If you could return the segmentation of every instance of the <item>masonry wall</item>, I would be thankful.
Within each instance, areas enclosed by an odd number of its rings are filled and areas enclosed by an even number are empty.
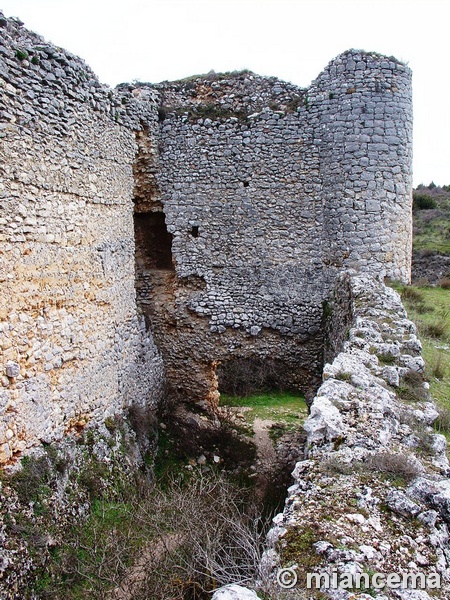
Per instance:
[[[338,272],[349,267],[406,281],[410,278],[411,229],[411,72],[395,59],[353,50],[335,58],[307,90],[273,78],[263,78],[248,72],[206,76],[152,86],[159,93],[160,114],[156,177],[145,210],[163,211],[171,242],[174,273],[140,274],[140,299],[148,313],[172,381],[183,396],[186,392],[199,398],[216,398],[216,367],[231,360],[253,359],[260,362],[276,355],[281,384],[310,392],[319,380],[323,347],[322,303],[330,296]],[[151,301],[152,290],[161,290],[160,300]]]
[[[334,59],[312,84],[308,92],[310,111],[317,119],[315,142],[319,148],[324,220],[324,259],[332,282],[341,268],[356,268],[362,272],[375,273],[408,282],[410,278],[410,269],[412,242],[412,127],[411,71],[397,60],[376,54],[353,50],[343,54]]]
[[[136,147],[135,136],[119,99],[113,101],[111,91],[101,86],[90,70],[80,59],[45,43],[43,39],[27,31],[17,21],[0,18],[0,41],[0,278],[1,282],[0,329],[0,463],[34,445],[59,439],[65,433],[82,429],[89,423],[123,411],[131,403],[154,405],[159,395],[162,377],[162,364],[152,339],[137,314],[134,283],[134,235],[132,214],[133,168]]]
[[[330,334],[334,351],[324,368],[323,381],[312,403],[310,414],[304,425],[307,435],[304,456],[300,457],[293,473],[294,483],[288,490],[284,511],[274,518],[274,526],[268,535],[269,548],[261,565],[269,570],[298,564],[298,589],[304,589],[307,572],[327,574],[383,573],[420,573],[428,577],[437,573],[440,583],[438,597],[448,597],[450,577],[448,552],[450,513],[450,489],[446,439],[432,427],[438,413],[423,377],[424,363],[415,326],[407,317],[398,294],[378,280],[366,275],[343,273],[337,278],[332,307]],[[387,586],[379,590],[378,598],[432,598],[431,583],[424,589],[396,589]],[[322,586],[324,597],[336,598],[335,590]],[[352,597],[351,584],[341,597]],[[309,544],[300,544],[307,534]],[[348,334],[343,338],[342,329]]]
[[[131,401],[154,406],[162,383],[162,357],[172,397],[213,410],[219,398],[221,372],[242,366],[269,372],[273,385],[301,390],[311,397],[319,384],[323,359],[323,304],[330,296],[337,274],[347,266],[408,281],[411,237],[411,103],[409,70],[397,60],[352,50],[336,58],[308,89],[247,72],[196,77],[180,82],[153,84],[121,84],[115,91],[101,85],[84,62],[24,29],[18,21],[0,18],[1,134],[1,326],[2,372],[0,448],[2,462],[40,441],[47,442],[125,408]]]
[[[321,206],[315,199],[319,194],[319,162],[311,125],[297,110],[304,111],[302,90],[273,78],[269,79],[246,73],[155,86],[161,97],[157,190],[148,190],[154,205],[147,210],[163,211],[172,242],[173,261],[176,277],[168,272],[150,273],[152,281],[142,284],[140,297],[143,302],[158,290],[146,307],[175,392],[181,396],[217,402],[216,368],[242,359],[260,365],[275,361],[279,385],[309,391],[317,385],[322,361],[322,340],[321,331],[323,284],[321,252],[322,219]]]

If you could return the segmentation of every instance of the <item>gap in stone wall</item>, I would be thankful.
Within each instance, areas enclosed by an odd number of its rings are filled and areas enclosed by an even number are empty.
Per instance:
[[[157,320],[162,307],[166,306],[174,292],[176,276],[172,253],[172,235],[168,232],[165,220],[165,214],[161,211],[134,213],[135,247],[135,276],[136,298],[138,309],[144,317],[147,329],[152,329],[152,334],[155,334],[155,319]]]
[[[163,212],[149,212],[147,213],[134,213],[134,220],[136,252],[137,261],[139,268],[143,268],[147,270],[159,269],[164,270],[174,270],[172,255],[172,234],[169,233],[165,222],[165,216]]]
[[[304,394],[308,391],[311,393],[309,381],[302,381],[301,373],[285,361],[269,357],[253,356],[245,357],[237,356],[227,360],[221,361],[217,368],[216,373],[218,380],[218,389],[219,393],[235,396],[247,396],[255,393],[275,391],[286,391]]]

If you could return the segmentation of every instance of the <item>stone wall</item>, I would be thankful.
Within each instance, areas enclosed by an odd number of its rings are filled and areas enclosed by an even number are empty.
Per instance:
[[[348,334],[333,358],[324,367],[323,382],[312,403],[310,415],[305,424],[307,435],[305,453],[294,469],[294,485],[289,489],[285,510],[274,519],[275,525],[268,536],[271,546],[264,559],[264,567],[289,568],[296,564],[299,585],[305,585],[306,572],[335,574],[380,573],[418,573],[439,575],[441,584],[439,597],[447,597],[450,584],[450,557],[448,551],[450,515],[449,463],[446,454],[446,438],[433,430],[432,425],[438,414],[421,375],[424,365],[414,324],[407,319],[398,294],[374,278],[344,274],[338,279],[333,306],[334,320],[339,340],[344,326]],[[426,600],[431,597],[423,590],[385,589],[357,597],[365,598]],[[354,598],[354,591],[321,589],[323,596],[343,600]],[[352,317],[349,324],[349,306]]]
[[[280,386],[297,388],[310,395],[319,381],[322,358],[322,304],[330,295],[337,273],[349,266],[406,281],[410,278],[411,226],[411,93],[410,70],[393,58],[351,50],[336,58],[307,90],[273,78],[263,78],[248,72],[204,76],[150,87],[159,94],[160,128],[155,153],[148,159],[151,185],[145,211],[163,211],[169,235],[174,273],[155,272],[154,268],[139,269],[139,298],[153,328],[172,383],[180,396],[217,401],[216,365],[239,359],[262,361],[277,356]]]
[[[324,261],[328,264],[332,282],[339,269],[352,268],[372,274],[378,274],[409,282],[412,241],[412,121],[411,72],[406,66],[392,57],[358,51],[350,51],[335,58],[312,84],[308,92],[309,110],[317,119],[315,138],[320,154],[320,171],[324,218]]]
[[[136,311],[134,280],[134,241],[132,212],[133,166],[136,149],[131,120],[118,97],[114,99],[111,90],[101,85],[86,65],[79,59],[46,43],[42,38],[25,30],[18,21],[0,17],[0,204],[0,273],[1,289],[0,322],[1,378],[0,399],[0,463],[40,442],[48,443],[70,432],[124,410],[131,403],[154,404],[159,396],[162,377],[162,364],[150,334],[145,329]]]
[[[354,50],[337,57],[308,89],[247,72],[196,77],[178,82],[155,84],[123,84],[113,90],[101,85],[83,61],[24,29],[18,20],[1,18],[0,68],[2,103],[0,118],[2,219],[0,223],[2,296],[1,320],[2,418],[0,445],[2,461],[40,441],[50,441],[124,408],[130,402],[155,404],[161,386],[162,365],[153,336],[164,363],[171,395],[213,412],[219,396],[221,369],[234,370],[241,364],[270,373],[272,384],[300,390],[312,397],[319,383],[323,357],[323,302],[329,299],[337,273],[348,266],[408,281],[411,234],[411,117],[410,70],[394,59]]]
[[[164,211],[167,228],[172,236],[171,250],[176,274],[146,271],[147,285],[141,273],[141,302],[148,301],[152,290],[161,290],[162,302],[155,293],[148,309],[157,341],[163,355],[173,389],[181,396],[216,401],[216,365],[242,359],[259,363],[276,358],[278,362],[279,384],[307,391],[316,388],[322,363],[321,306],[324,291],[321,254],[322,217],[320,204],[312,193],[319,195],[318,171],[318,155],[313,143],[312,126],[296,111],[303,101],[303,92],[293,85],[244,73],[155,86],[160,95],[160,132],[158,142],[157,190],[153,192],[153,210]]]

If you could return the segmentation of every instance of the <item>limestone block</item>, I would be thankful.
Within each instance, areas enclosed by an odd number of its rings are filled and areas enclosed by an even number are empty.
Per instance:
[[[7,377],[11,378],[15,378],[19,376],[20,374],[20,365],[17,363],[13,361],[8,361],[5,366],[5,370]]]
[[[212,600],[257,600],[258,598],[257,594],[253,591],[245,587],[235,584],[231,584],[218,589],[212,596]]]

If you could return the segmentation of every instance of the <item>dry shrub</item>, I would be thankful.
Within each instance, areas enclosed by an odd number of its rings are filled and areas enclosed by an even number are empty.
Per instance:
[[[281,373],[280,365],[273,359],[254,358],[248,358],[243,357],[232,360],[224,361],[218,368],[217,373],[219,380],[219,387],[222,392],[236,396],[247,396],[253,393],[273,389],[278,387],[278,380]]]
[[[188,481],[173,480],[163,488],[154,488],[143,479],[140,486],[134,486],[113,502],[105,500],[95,502],[91,517],[83,524],[67,532],[67,538],[57,548],[56,560],[46,564],[46,588],[41,588],[39,598],[47,600],[75,600],[82,597],[103,600],[206,600],[216,587],[233,582],[249,584],[258,577],[257,569],[262,555],[262,545],[270,522],[263,523],[254,508],[244,501],[243,490],[220,475],[195,471]]]
[[[403,377],[399,386],[396,390],[399,396],[404,400],[410,402],[422,402],[428,400],[429,396],[428,390],[423,386],[424,382],[423,374],[413,370],[409,370]]]
[[[351,463],[347,463],[343,461],[337,456],[331,455],[323,460],[320,464],[320,471],[325,474],[330,476],[341,475],[351,475],[355,470],[355,466]]]
[[[22,468],[12,475],[11,482],[17,494],[19,501],[25,505],[30,502],[39,502],[42,493],[49,491],[52,484],[52,467],[51,462],[46,453],[39,456],[25,456],[22,460]]]
[[[443,339],[447,335],[448,325],[446,316],[444,316],[438,320],[436,320],[432,323],[428,323],[422,324],[421,329],[426,336],[432,337],[436,339]]]
[[[438,407],[438,411],[439,415],[434,423],[434,427],[438,433],[446,433],[450,432],[450,410],[445,407]]]
[[[174,480],[166,490],[156,490],[151,496],[151,502],[140,510],[143,526],[153,541],[145,547],[119,587],[127,591],[133,599],[178,600],[210,598],[210,592],[219,586],[234,582],[249,584],[256,578],[258,565],[261,558],[262,544],[266,530],[255,511],[247,509],[242,500],[242,490],[218,475],[200,476],[193,478],[187,486],[182,486]],[[110,597],[120,599],[120,593]]]
[[[436,378],[440,380],[444,379],[446,374],[447,366],[447,362],[444,354],[441,348],[436,355],[431,368],[432,375]]]
[[[414,436],[418,446],[418,450],[427,455],[432,455],[435,453],[434,446],[434,436],[432,432],[430,432],[428,426],[421,424],[416,427],[414,432]]]
[[[149,407],[136,404],[132,404],[128,409],[127,415],[127,419],[133,431],[135,432],[137,441],[141,450],[146,450],[150,444],[149,445],[149,440],[156,439],[157,423],[157,419],[156,412]]]
[[[405,424],[412,429],[417,426],[419,421],[417,417],[414,413],[410,408],[401,408],[397,410],[396,415],[400,423]]]
[[[424,303],[424,296],[422,292],[411,286],[404,286],[401,290],[401,298],[408,301],[412,304],[419,303]]]
[[[369,456],[363,464],[369,470],[374,470],[392,477],[400,477],[408,482],[420,474],[420,470],[418,465],[412,458],[405,454],[395,453],[384,451]]]
[[[450,289],[450,277],[445,277],[441,279],[440,279],[438,283],[438,284],[442,289],[446,289],[446,290]]]
[[[320,471],[327,475],[332,476],[374,473],[372,472],[382,473],[392,478],[400,478],[405,481],[410,481],[421,472],[417,464],[412,458],[404,454],[382,451],[377,453],[369,455],[364,462],[359,461],[352,463],[346,463],[335,456],[331,456],[322,461],[320,467]]]
[[[416,304],[415,304],[414,308],[418,314],[425,314],[434,312],[434,307],[429,305],[425,303],[420,302]]]

